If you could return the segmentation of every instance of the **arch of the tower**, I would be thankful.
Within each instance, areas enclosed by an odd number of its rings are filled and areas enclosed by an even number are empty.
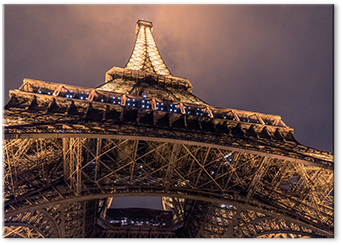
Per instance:
[[[152,138],[142,136],[94,134],[83,135],[75,132],[68,135],[49,135],[35,134],[17,135],[15,139],[4,140],[5,186],[5,220],[12,228],[14,220],[20,224],[27,222],[28,226],[42,222],[42,227],[51,229],[54,233],[50,233],[36,226],[38,233],[48,237],[83,237],[90,233],[104,204],[102,200],[118,196],[158,196],[184,199],[183,222],[186,230],[196,232],[190,237],[198,237],[211,231],[213,236],[224,237],[251,237],[283,235],[293,237],[300,236],[327,237],[334,236],[328,230],[333,229],[332,189],[333,191],[332,170],[323,166],[317,166],[313,163],[256,151],[248,151],[239,147],[217,145],[172,138]],[[60,232],[56,227],[67,227]],[[50,214],[50,218],[41,216]],[[195,207],[203,210],[194,210]],[[73,215],[68,217],[63,214]]]
[[[101,204],[98,199],[91,199],[88,195],[88,200],[81,201],[77,198],[70,200],[59,202],[46,203],[39,208],[35,207],[36,212],[30,208],[26,208],[27,211],[18,210],[7,215],[4,225],[4,238],[51,238],[68,237],[72,238],[93,237],[119,238],[124,237],[176,237],[175,232],[171,226],[179,225],[173,220],[169,229],[143,230],[133,230],[131,235],[128,235],[125,227],[114,227],[106,220],[101,211]],[[248,209],[246,209],[242,206],[226,205],[222,203],[211,202],[211,200],[203,201],[191,199],[186,199],[185,204],[183,229],[184,236],[190,237],[209,238],[264,238],[269,237],[292,238],[310,237],[314,238],[331,237],[331,235],[318,229],[302,226],[284,219],[272,217],[262,213]],[[93,207],[94,214],[90,216],[89,207]],[[44,216],[38,214],[45,212]],[[44,210],[50,210],[49,214]],[[51,210],[57,210],[57,212],[51,212]]]

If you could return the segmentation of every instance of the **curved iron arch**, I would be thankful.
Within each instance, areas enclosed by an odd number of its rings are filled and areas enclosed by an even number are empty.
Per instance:
[[[263,200],[267,197],[263,192],[263,188],[271,188],[264,184],[262,189],[257,187],[262,183],[266,183],[271,180],[275,182],[277,189],[276,195],[292,202],[292,197],[287,194],[287,190],[282,190],[281,181],[287,181],[288,185],[292,184],[291,179],[293,175],[277,177],[277,173],[269,172],[269,166],[279,166],[279,171],[285,166],[296,169],[302,162],[279,159],[276,155],[263,153],[257,155],[252,152],[247,153],[241,149],[229,147],[212,145],[198,142],[192,142],[174,139],[150,138],[139,136],[129,136],[125,135],[113,136],[104,135],[99,139],[100,135],[89,135],[88,139],[78,138],[63,138],[62,143],[60,139],[50,139],[61,145],[59,150],[64,153],[64,160],[60,159],[64,172],[71,163],[72,156],[63,150],[63,142],[75,152],[79,154],[86,152],[93,154],[95,163],[108,149],[94,147],[106,140],[119,152],[129,160],[119,164],[116,168],[112,168],[110,173],[106,176],[102,176],[104,180],[112,174],[116,174],[119,170],[126,169],[126,176],[139,177],[139,160],[148,155],[150,151],[165,159],[165,171],[161,185],[152,184],[148,185],[123,185],[110,183],[111,178],[106,182],[96,182],[87,176],[87,171],[82,171],[93,162],[80,162],[79,170],[74,169],[72,174],[65,175],[65,179],[62,183],[64,191],[58,190],[58,186],[52,186],[40,192],[45,193],[40,196],[34,191],[6,203],[6,207],[10,202],[17,207],[17,213],[21,210],[30,210],[43,204],[38,198],[46,198],[52,202],[46,202],[52,204],[57,197],[63,197],[66,201],[74,197],[80,200],[84,198],[88,200],[97,197],[101,198],[123,195],[152,195],[181,197],[223,203],[242,205],[274,215],[282,215],[286,218],[305,226],[314,227],[322,231],[327,230],[329,225],[321,222],[317,223],[311,221],[311,215],[306,218],[298,211],[280,206],[280,202],[273,202],[273,200]],[[233,184],[239,187],[230,191],[223,191],[224,185],[220,183],[220,177],[211,177],[211,166],[216,166],[216,159],[225,164],[228,154],[236,165],[222,174],[223,178],[233,174],[237,175],[244,174]],[[193,188],[195,181],[190,179],[194,173],[203,178],[199,188]],[[143,142],[150,146],[155,144],[152,149],[139,152],[137,145]],[[20,199],[41,203],[25,209]],[[181,172],[184,165],[189,163],[189,159],[193,161],[193,166],[197,167],[195,172],[189,167],[186,172]],[[316,171],[330,171],[311,164],[307,165],[301,165],[303,167],[316,168]],[[125,149],[120,146],[123,142],[128,144],[132,149],[125,153]],[[150,177],[157,171],[150,169],[148,173],[145,169],[145,177]],[[179,158],[172,160],[171,155],[180,154],[180,150],[184,152]],[[38,138],[36,139],[27,139],[25,144],[34,144],[32,140],[46,140]],[[157,150],[167,145],[167,153],[162,153]],[[234,157],[243,154],[246,159],[235,159]],[[86,141],[93,141],[91,150]],[[136,158],[126,157],[132,153],[136,154]],[[206,157],[209,162],[204,161],[206,154],[214,156]],[[81,175],[82,179],[77,186],[78,179]],[[7,208],[8,215],[13,211]],[[188,157],[188,161],[179,160]],[[248,181],[244,186],[241,181]],[[203,155],[196,155],[202,151]],[[306,176],[299,176],[306,180]],[[307,209],[313,207],[305,205]],[[175,182],[172,176],[177,177]],[[74,151],[76,146],[79,151]],[[255,169],[250,168],[255,164]],[[75,173],[79,171],[79,177]],[[298,201],[296,196],[293,200]],[[250,177],[246,174],[250,172]],[[190,180],[194,182],[189,184]]]
[[[72,197],[38,204],[29,206],[25,206],[21,208],[11,211],[6,212],[4,216],[7,217],[16,215],[20,214],[24,212],[31,212],[35,210],[40,209],[51,206],[60,205],[66,204],[74,202],[79,202],[100,199],[131,196],[166,196],[165,193],[161,193],[131,192],[126,193],[113,193],[101,194],[82,196],[76,196]],[[265,219],[275,218],[274,219],[280,218],[280,213],[278,213],[274,210],[263,209],[262,207],[255,207],[248,204],[232,201],[226,200],[216,199],[212,197],[194,196],[175,193],[168,193],[167,196],[172,197],[182,198],[203,201],[213,203],[231,205],[242,208],[246,210],[251,210],[262,213],[269,216]],[[288,221],[318,232],[318,234],[323,234],[322,237],[332,237],[333,235],[325,229],[318,227],[312,225],[302,221],[297,218],[293,218],[285,215],[282,217],[288,220]]]

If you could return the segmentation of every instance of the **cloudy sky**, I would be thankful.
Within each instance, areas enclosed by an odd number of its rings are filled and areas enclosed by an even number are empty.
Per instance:
[[[135,25],[138,19],[152,20],[154,27],[153,34],[160,52],[167,66],[174,76],[188,78],[194,86],[193,93],[211,105],[279,115],[288,126],[294,129],[296,139],[304,145],[333,152],[333,5],[327,5],[5,5],[4,10],[5,72],[4,101],[8,102],[8,91],[19,87],[25,78],[92,87],[96,87],[104,82],[105,72],[114,66],[124,67],[132,51],[135,39]]]

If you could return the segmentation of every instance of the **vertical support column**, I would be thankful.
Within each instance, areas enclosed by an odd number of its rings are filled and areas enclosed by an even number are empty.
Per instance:
[[[130,183],[132,183],[133,179],[134,167],[135,169],[136,162],[137,152],[139,140],[135,140],[133,144],[132,159],[132,163],[130,167]]]
[[[73,191],[74,191],[75,195],[79,196],[81,193],[82,181],[81,177],[82,161],[82,139],[76,138],[72,138],[68,139],[63,139],[63,156],[64,174],[64,178],[66,182]]]
[[[82,144],[81,139],[77,138],[76,141],[76,177],[76,193],[78,197],[81,193],[81,184],[82,184],[81,180],[82,156]]]
[[[165,188],[166,192],[168,190],[170,185],[170,181],[171,181],[173,176],[175,167],[176,167],[176,163],[180,154],[181,148],[181,144],[176,144],[176,142],[173,146],[172,150],[170,155],[169,162],[166,172],[164,180],[165,184]]]
[[[97,143],[96,148],[95,165],[95,172],[94,179],[95,183],[97,181],[97,177],[98,173],[100,160],[99,156],[101,152],[102,143],[102,139],[100,138],[98,138],[96,139]]]
[[[75,175],[74,171],[75,171],[76,152],[75,151],[73,147],[75,144],[76,139],[74,138],[70,138],[69,147],[69,157],[68,161],[69,165],[69,173],[68,180],[69,178],[71,188],[75,191],[75,182],[76,182],[74,177]]]
[[[64,180],[67,180],[69,176],[69,169],[68,169],[69,167],[67,155],[68,155],[69,150],[68,148],[69,140],[68,138],[64,138],[62,139],[63,155],[63,168]]]
[[[59,226],[61,234],[60,233],[61,237],[61,238],[65,238],[65,204],[61,204],[60,207],[60,222]]]

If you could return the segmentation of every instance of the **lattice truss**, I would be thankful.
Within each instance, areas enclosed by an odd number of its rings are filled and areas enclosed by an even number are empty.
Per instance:
[[[333,170],[281,159],[275,155],[253,154],[211,146],[196,145],[191,142],[166,139],[145,139],[129,137],[121,135],[116,138],[65,138],[61,139],[45,138],[12,139],[4,140],[4,174],[5,222],[4,237],[32,236],[37,237],[121,237],[126,232],[109,230],[97,234],[100,220],[100,214],[107,205],[102,199],[118,196],[164,196],[175,200],[174,205],[168,205],[176,210],[174,227],[181,222],[192,237],[277,237],[281,236],[294,237],[302,236],[325,237],[333,237]],[[157,231],[132,231],[134,237],[156,237]],[[169,229],[157,236],[171,237],[175,234]],[[185,198],[184,209],[177,205],[182,204]],[[193,204],[189,205],[191,199],[196,200]]]

